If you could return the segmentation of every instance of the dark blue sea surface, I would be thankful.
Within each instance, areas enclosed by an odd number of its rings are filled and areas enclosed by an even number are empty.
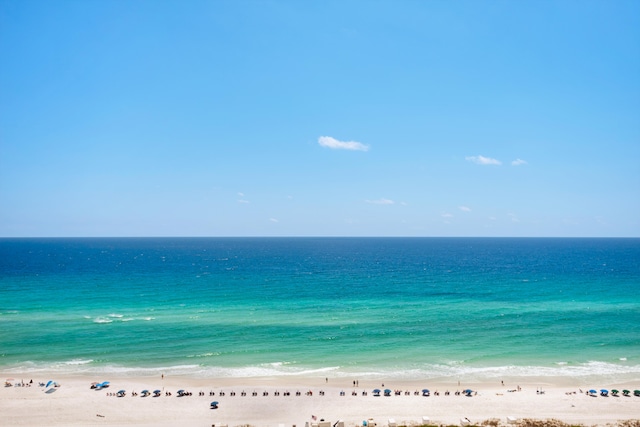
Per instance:
[[[0,239],[0,369],[8,372],[31,370],[142,372],[171,371],[178,373],[217,376],[238,376],[314,374],[411,377],[501,376],[508,375],[565,376],[604,375],[640,378],[640,239],[458,238],[98,238],[94,239]]]

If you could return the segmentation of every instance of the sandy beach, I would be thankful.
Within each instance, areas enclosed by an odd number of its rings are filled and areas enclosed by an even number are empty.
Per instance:
[[[438,383],[421,381],[383,382],[368,380],[321,378],[277,378],[199,379],[184,377],[95,378],[70,376],[52,378],[60,385],[48,393],[38,384],[53,379],[42,375],[29,386],[4,386],[0,392],[0,411],[4,425],[113,426],[127,425],[146,426],[173,426],[250,425],[258,427],[302,426],[323,420],[333,423],[343,419],[345,426],[361,426],[364,420],[372,420],[379,426],[388,426],[390,418],[400,425],[419,425],[426,416],[429,424],[461,425],[461,420],[468,419],[472,425],[490,419],[499,419],[502,424],[507,424],[507,418],[558,419],[565,422],[589,425],[605,425],[623,420],[640,419],[640,397],[587,396],[585,387],[571,387],[570,380],[548,385],[549,379],[508,379],[502,384],[474,384]],[[639,388],[636,383],[599,384],[598,386],[618,390]],[[99,390],[90,389],[90,383],[109,380],[109,387]],[[142,397],[140,393],[143,389],[163,391],[159,397]],[[375,396],[372,392],[376,388],[393,390],[391,396]],[[14,373],[11,383],[29,383],[32,378],[16,378]],[[455,393],[468,388],[473,390],[472,397]],[[178,397],[176,392],[181,389],[190,392],[190,396]],[[425,388],[430,388],[430,396],[424,397],[420,391]],[[210,409],[211,401],[219,401],[218,409]],[[127,390],[124,397],[114,396],[120,390]]]

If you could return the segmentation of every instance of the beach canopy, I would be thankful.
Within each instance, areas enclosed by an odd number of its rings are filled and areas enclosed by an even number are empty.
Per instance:
[[[379,393],[382,391],[379,389],[375,389],[374,388],[373,393]]]
[[[634,395],[636,396],[640,396],[640,390],[634,390]]]
[[[613,389],[611,390],[612,394],[618,394],[619,392],[619,390],[615,389]]]
[[[145,390],[147,389],[143,390],[142,389],[141,393],[145,394],[149,393],[149,390]]]
[[[588,393],[593,394],[597,394],[597,391],[593,389],[592,389],[588,391],[590,392]]]
[[[428,389],[423,389],[422,392],[424,393],[428,393],[431,391]]]
[[[608,390],[606,389],[601,389],[600,392],[604,394],[608,394]]]
[[[49,380],[46,384],[45,388],[46,386],[47,388],[51,385],[56,383],[55,382],[51,380]]]

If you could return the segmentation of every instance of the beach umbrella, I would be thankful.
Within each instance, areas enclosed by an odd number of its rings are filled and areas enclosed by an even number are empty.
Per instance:
[[[161,390],[154,390],[153,394],[154,393],[157,397],[158,396],[161,394]]]
[[[625,389],[622,391],[624,395],[629,395],[630,393],[630,391],[626,389]]]
[[[588,393],[593,394],[597,394],[597,391],[593,389],[592,389],[588,391],[590,392]]]
[[[614,395],[619,393],[620,392],[616,389],[612,389],[611,391],[612,395],[613,393]]]
[[[182,396],[183,395],[185,391],[182,389],[177,391],[178,396]]]
[[[127,392],[124,390],[120,390],[116,393],[119,395],[123,395]]]
[[[425,396],[429,395],[430,391],[427,389],[423,389],[422,392],[423,396]]]
[[[472,396],[471,395],[473,391],[471,389],[467,389],[463,392],[468,396]]]
[[[373,392],[375,396],[379,396],[379,395],[381,391],[380,389],[374,389]]]
[[[392,392],[393,391],[389,389],[385,389],[384,392],[384,393],[386,396],[390,396]]]
[[[55,382],[51,380],[49,380],[46,384],[45,388],[46,387],[47,389],[50,385],[55,384]]]
[[[640,390],[634,390],[634,395],[636,396],[640,396]]]
[[[605,395],[608,394],[608,390],[604,389],[602,389],[600,390],[601,394]]]
[[[145,390],[147,389],[143,390],[142,389],[141,393],[146,394],[150,393],[149,392],[149,390]]]
[[[217,409],[219,402],[215,401],[211,402],[211,409]]]

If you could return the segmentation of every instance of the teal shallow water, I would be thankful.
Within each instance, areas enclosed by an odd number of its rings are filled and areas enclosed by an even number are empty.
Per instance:
[[[527,239],[243,238],[173,239],[0,239],[0,368],[8,372],[45,370],[135,373],[157,371],[216,376],[292,375],[300,374],[416,377],[448,377],[472,374],[490,376],[519,375],[619,375],[640,378],[640,239]]]

